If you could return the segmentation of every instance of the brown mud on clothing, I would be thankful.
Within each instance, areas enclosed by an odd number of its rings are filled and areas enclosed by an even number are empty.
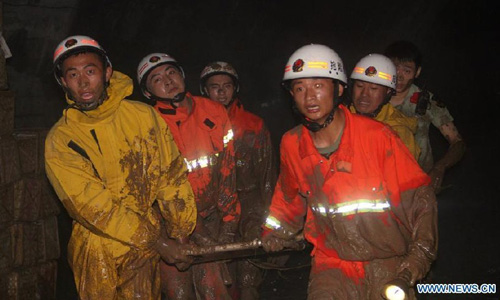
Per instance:
[[[167,184],[170,186],[180,186],[186,179],[187,181],[187,175],[185,176],[180,176],[177,174],[181,174],[182,169],[185,168],[184,163],[184,161],[181,155],[179,155],[174,159],[172,160],[169,166],[166,177],[168,181]],[[187,170],[183,173],[187,174]]]
[[[160,171],[158,167],[154,166],[152,170],[150,170],[151,166],[158,154],[158,147],[152,145],[148,140],[137,137],[133,140],[136,147],[133,147],[127,152],[120,151],[121,153],[120,165],[122,169],[122,172],[126,173],[125,170],[128,170],[128,174],[126,180],[127,186],[129,190],[128,194],[139,200],[138,202],[143,205],[148,206],[149,204],[150,194],[153,187],[158,181]],[[154,153],[154,158],[150,153]],[[145,151],[141,149],[149,149]]]

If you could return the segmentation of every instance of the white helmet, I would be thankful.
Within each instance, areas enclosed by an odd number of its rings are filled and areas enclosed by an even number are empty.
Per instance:
[[[290,57],[284,71],[283,81],[287,81],[299,78],[318,77],[330,78],[341,81],[342,83],[347,84],[347,78],[344,70],[344,66],[342,60],[336,52],[327,46],[318,44],[310,44],[297,49]]]
[[[175,59],[167,54],[163,53],[151,53],[143,58],[140,62],[137,69],[137,79],[139,84],[143,89],[143,93],[144,91],[145,83],[143,82],[147,77],[150,71],[156,67],[165,64],[171,64],[178,68],[184,79],[185,77],[183,70]]]
[[[97,41],[90,37],[81,35],[75,35],[68,37],[58,44],[54,52],[53,58],[54,72],[56,79],[60,85],[61,83],[59,77],[62,76],[61,71],[61,64],[64,59],[74,54],[87,51],[96,53],[104,57],[105,61],[109,67],[113,67],[105,51],[99,44]]]
[[[360,80],[385,86],[395,90],[396,87],[396,81],[397,77],[396,68],[392,61],[387,57],[383,55],[379,54],[369,54],[361,59],[356,65],[352,73],[350,78],[354,80]]]
[[[205,94],[205,84],[208,78],[214,75],[218,75],[222,74],[230,76],[233,79],[237,94],[239,91],[239,79],[238,75],[236,71],[232,65],[226,62],[220,61],[216,61],[207,65],[202,71],[200,77],[200,90],[202,94]]]

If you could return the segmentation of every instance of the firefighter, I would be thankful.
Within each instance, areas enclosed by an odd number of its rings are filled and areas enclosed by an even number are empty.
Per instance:
[[[234,242],[240,215],[241,206],[237,198],[235,161],[234,157],[233,134],[230,121],[224,106],[203,97],[194,96],[186,91],[183,70],[174,58],[164,53],[152,53],[142,58],[137,70],[138,82],[145,96],[156,103],[154,107],[161,115],[170,128],[176,143],[188,166],[188,178],[193,189],[198,210],[198,223],[190,239],[196,244],[202,246]],[[161,264],[162,289],[167,295],[168,299],[223,299],[230,299],[231,295],[228,288],[232,286],[232,279],[225,263],[216,262],[194,265],[186,272],[180,272],[173,266]]]
[[[133,83],[129,77],[112,69],[111,63],[102,47],[92,38],[80,35],[67,37],[56,48],[53,61],[55,77],[64,90],[69,106],[65,109],[62,117],[51,129],[46,139],[45,158],[47,175],[62,203],[74,221],[68,248],[68,259],[73,272],[79,299],[160,299],[159,257],[171,263],[177,263],[181,268],[191,261],[188,257],[181,255],[181,251],[191,247],[181,245],[181,240],[186,238],[194,229],[196,222],[196,207],[193,192],[187,179],[187,168],[174,142],[170,132],[155,110],[146,104],[123,99],[132,93]],[[159,211],[167,220],[166,231],[161,229]]]
[[[443,177],[446,170],[461,160],[466,149],[466,145],[453,122],[453,118],[443,103],[434,97],[434,95],[414,84],[415,80],[419,77],[421,70],[422,56],[419,50],[413,43],[406,41],[397,41],[387,47],[384,54],[392,60],[396,66],[398,79],[397,78],[396,94],[391,98],[390,103],[397,109],[401,111],[406,115],[412,117],[417,117],[418,121],[418,127],[416,135],[416,141],[421,151],[418,162],[424,171],[428,172],[432,180],[432,184],[436,191],[439,191],[441,186]],[[446,139],[450,145],[445,155],[435,163],[432,155],[432,151],[429,136],[429,130],[431,122],[437,128]]]
[[[396,68],[390,59],[380,54],[371,54],[362,58],[356,65],[351,74],[351,85],[352,89],[351,94],[352,102],[349,107],[351,112],[361,114],[389,125],[399,136],[415,158],[418,159],[420,151],[415,141],[415,135],[417,128],[417,119],[413,117],[408,117],[388,103],[394,93],[396,86]]]
[[[250,241],[261,237],[261,226],[265,221],[276,179],[276,171],[270,134],[261,118],[245,110],[238,96],[239,88],[239,77],[233,66],[226,62],[217,61],[209,64],[202,70],[200,78],[200,91],[212,100],[225,106],[227,110],[234,132],[234,144],[236,160],[236,171],[238,198],[241,205],[241,217],[239,225],[239,239],[243,241]],[[241,300],[259,299],[258,288],[262,280],[261,271],[247,260],[239,260],[237,276]]]
[[[430,179],[420,168],[396,133],[383,123],[352,113],[343,105],[338,105],[347,81],[342,61],[335,51],[323,45],[312,44],[301,47],[293,53],[286,64],[283,81],[293,98],[297,111],[301,113],[302,124],[290,130],[283,136],[280,149],[281,168],[262,239],[266,251],[280,251],[285,242],[302,231],[306,239],[313,244],[311,268],[308,290],[308,299],[380,299],[388,286],[398,286],[407,292],[408,299],[414,298],[414,290],[405,288],[412,286],[427,273],[436,255],[437,245],[437,209],[434,192],[429,186]]]

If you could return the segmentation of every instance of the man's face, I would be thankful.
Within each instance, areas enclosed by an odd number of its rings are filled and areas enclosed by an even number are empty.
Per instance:
[[[64,60],[61,67],[62,73],[61,81],[64,87],[68,89],[74,101],[78,103],[82,103],[88,106],[93,106],[92,104],[97,103],[101,100],[105,91],[105,82],[109,81],[112,73],[111,67],[104,69],[102,58],[97,54],[89,52],[74,55],[69,57]]]
[[[153,69],[148,75],[146,83],[146,87],[149,92],[159,97],[171,99],[175,97],[176,95],[185,91],[185,83],[182,74],[179,69],[172,65],[168,64],[163,64]],[[146,93],[150,95],[147,91]]]
[[[214,75],[208,78],[205,85],[206,92],[211,100],[218,102],[224,105],[229,104],[232,99],[235,92],[235,87],[234,83],[232,79],[229,75],[221,74],[217,74],[219,75]]]
[[[417,68],[415,62],[411,61],[401,61],[393,58],[393,62],[396,66],[397,72],[397,79],[396,92],[401,93],[406,92],[411,86],[416,78],[419,76],[421,68]]]
[[[291,82],[291,88],[290,92],[294,99],[296,105],[301,114],[312,121],[319,123],[323,123],[326,119],[333,108],[334,86],[332,79],[324,78],[304,78],[300,79],[296,79]],[[339,96],[342,95],[343,87],[339,85]]]
[[[353,104],[358,112],[363,113],[369,114],[374,112],[384,100],[387,95],[390,91],[388,87],[377,84],[364,81],[360,80],[355,80],[353,85],[352,98]]]

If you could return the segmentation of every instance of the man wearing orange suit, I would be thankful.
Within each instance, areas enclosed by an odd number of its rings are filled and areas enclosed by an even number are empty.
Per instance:
[[[138,81],[145,96],[156,102],[154,106],[169,126],[175,141],[188,166],[188,179],[193,189],[198,211],[198,221],[194,232],[189,240],[201,246],[233,242],[236,234],[241,210],[236,191],[236,178],[233,141],[233,132],[225,107],[203,97],[194,96],[186,91],[183,71],[175,59],[164,53],[152,53],[142,59],[137,69]],[[232,299],[227,288],[233,283],[225,263],[216,262],[193,265],[189,270],[181,272],[171,265],[161,264],[161,274],[162,288],[169,299]]]
[[[217,61],[209,64],[202,70],[200,78],[200,88],[201,92],[215,102],[223,104],[227,109],[234,133],[234,141],[236,161],[238,198],[242,207],[238,239],[245,241],[250,241],[260,237],[261,233],[261,225],[265,222],[276,180],[276,169],[273,150],[269,131],[261,118],[245,110],[238,96],[240,86],[238,73],[231,64],[221,61]],[[245,259],[237,260],[237,276],[239,292],[239,299],[244,300],[259,299],[258,288],[262,280],[261,270]]]
[[[404,293],[406,299],[414,299],[413,284],[426,275],[437,253],[437,208],[433,189],[429,187],[430,179],[420,168],[408,149],[394,131],[384,124],[357,114],[352,114],[344,105],[339,105],[347,80],[343,63],[337,53],[326,46],[312,44],[301,47],[292,54],[286,66],[283,81],[293,97],[296,107],[302,118],[302,124],[284,134],[281,144],[281,167],[279,177],[266,223],[263,244],[266,251],[280,251],[284,246],[284,242],[303,230],[305,238],[314,245],[307,299],[381,299]]]

